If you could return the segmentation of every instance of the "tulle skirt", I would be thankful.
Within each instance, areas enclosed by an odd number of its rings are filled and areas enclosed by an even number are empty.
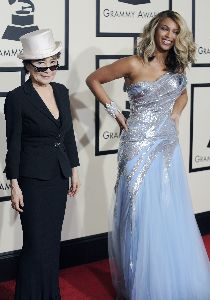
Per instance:
[[[164,156],[163,153],[159,153],[152,162],[144,177],[134,201],[129,196],[130,185],[136,185],[137,175],[130,181],[121,173],[116,191],[112,222],[112,228],[109,235],[109,249],[110,261],[113,283],[120,299],[135,300],[210,300],[210,266],[200,233],[194,216],[180,149],[178,144],[173,153],[170,164],[166,171]],[[134,167],[138,159],[137,155],[126,163],[126,168],[130,170]]]

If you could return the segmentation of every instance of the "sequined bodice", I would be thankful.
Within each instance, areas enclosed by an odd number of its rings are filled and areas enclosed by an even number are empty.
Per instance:
[[[128,132],[122,132],[121,141],[141,141],[145,139],[168,138],[170,139],[176,136],[176,130],[174,122],[171,118],[171,112],[175,101],[180,95],[186,84],[186,78],[184,74],[165,73],[158,80],[150,82],[148,81],[144,81],[130,85],[127,90],[130,103],[130,116],[128,120]]]

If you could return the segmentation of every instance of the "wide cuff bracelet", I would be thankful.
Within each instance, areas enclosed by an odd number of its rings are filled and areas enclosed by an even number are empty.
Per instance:
[[[122,113],[121,112],[114,101],[111,101],[111,103],[106,103],[105,106],[106,111],[114,118],[116,118],[116,114],[118,113]]]

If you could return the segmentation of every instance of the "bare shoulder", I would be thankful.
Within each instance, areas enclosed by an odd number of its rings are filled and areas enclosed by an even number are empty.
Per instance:
[[[127,58],[127,62],[129,65],[129,72],[124,76],[126,84],[130,84],[136,81],[138,81],[139,76],[144,68],[144,64],[143,59],[139,56],[137,55],[133,55]]]
[[[130,78],[130,80],[134,80],[132,79],[137,75],[133,75],[138,73],[142,65],[141,59],[136,55],[132,55],[127,57],[121,58],[117,60],[111,64],[104,66],[98,69],[87,77],[86,82],[89,86],[93,80],[98,81],[101,83],[105,83],[116,79],[124,77],[125,78]]]
[[[134,55],[126,57],[120,59],[113,63],[113,70],[115,67],[118,71],[120,70],[121,77],[125,77],[132,78],[134,74],[139,73],[140,69],[141,70],[143,63],[141,58],[137,55]]]
[[[142,66],[143,62],[141,58],[137,55],[133,55],[131,56],[125,57],[118,60],[118,63],[126,65],[130,67],[131,68],[139,68],[137,67]]]
[[[138,65],[143,65],[143,59],[138,55],[133,55],[129,57],[130,61],[131,64]]]

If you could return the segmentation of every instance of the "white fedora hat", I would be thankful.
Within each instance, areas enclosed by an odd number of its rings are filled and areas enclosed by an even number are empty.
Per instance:
[[[40,59],[52,56],[58,53],[62,48],[61,42],[56,41],[55,43],[52,32],[50,29],[40,29],[42,30],[37,30],[26,34],[20,37],[20,40],[22,44],[23,50],[19,55],[18,53],[18,58],[22,59],[23,60]]]

